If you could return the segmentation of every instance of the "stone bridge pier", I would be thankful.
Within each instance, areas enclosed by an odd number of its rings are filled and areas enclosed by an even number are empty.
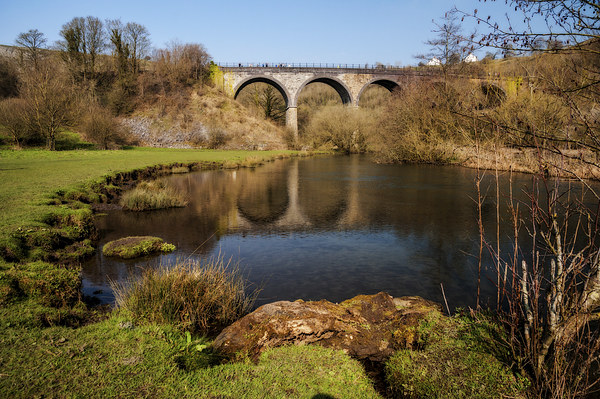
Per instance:
[[[361,95],[369,85],[374,84],[384,87],[390,91],[400,87],[406,81],[419,74],[412,70],[398,69],[369,69],[347,68],[310,68],[279,66],[277,67],[222,67],[223,77],[223,89],[229,95],[236,98],[243,89],[250,84],[259,82],[266,83],[277,89],[284,99],[286,106],[286,124],[296,135],[298,130],[297,117],[297,110],[298,98],[303,88],[312,83],[325,83],[337,91],[343,104],[350,106],[358,107]]]

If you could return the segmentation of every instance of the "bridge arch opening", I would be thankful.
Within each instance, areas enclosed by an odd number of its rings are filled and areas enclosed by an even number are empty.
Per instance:
[[[239,83],[235,89],[234,87],[234,99],[237,99],[241,91],[249,85],[256,83],[264,83],[273,87],[281,94],[285,103],[286,107],[290,105],[290,95],[281,83],[270,77],[266,76],[253,76]]]
[[[327,84],[316,82],[311,82],[310,84],[306,85],[298,95],[297,100],[297,112],[298,132],[305,132],[313,116],[326,107],[333,106],[342,106],[343,103],[337,91]]]
[[[387,90],[387,93],[393,93],[400,90],[400,86],[397,82],[387,79],[375,79],[363,86],[359,93],[357,100],[357,104],[361,106],[375,106],[381,104],[383,95]]]
[[[269,77],[260,76],[248,79],[240,83],[235,89],[234,99],[236,99],[246,107],[252,110],[255,114],[277,122],[283,123],[286,118],[286,111],[289,107],[290,97],[283,85]]]
[[[343,104],[346,105],[352,104],[352,97],[349,89],[344,83],[339,80],[335,78],[329,77],[321,77],[317,76],[317,77],[312,78],[302,84],[297,91],[295,100],[293,104],[297,104],[298,98],[303,89],[308,85],[316,83],[322,83],[329,86],[335,90],[338,94]]]

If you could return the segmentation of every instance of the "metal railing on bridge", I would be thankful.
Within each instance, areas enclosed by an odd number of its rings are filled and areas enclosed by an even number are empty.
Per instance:
[[[229,68],[299,68],[342,69],[360,69],[389,70],[411,69],[417,67],[405,67],[390,65],[378,64],[380,63],[372,64],[353,64],[331,63],[217,63],[218,67]]]

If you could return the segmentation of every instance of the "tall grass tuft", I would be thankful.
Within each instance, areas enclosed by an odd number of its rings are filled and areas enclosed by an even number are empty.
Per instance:
[[[183,330],[204,334],[213,334],[243,316],[252,308],[257,292],[247,293],[245,280],[238,266],[225,261],[221,256],[204,261],[190,260],[181,261],[172,266],[164,266],[146,269],[142,276],[125,282],[112,284],[118,306],[131,312],[136,319],[159,323],[169,323]]]
[[[142,182],[133,189],[124,193],[120,202],[125,209],[135,211],[140,211],[178,207],[183,207],[187,205],[187,201],[183,194],[180,193],[173,188],[168,186],[164,182],[158,181]]]

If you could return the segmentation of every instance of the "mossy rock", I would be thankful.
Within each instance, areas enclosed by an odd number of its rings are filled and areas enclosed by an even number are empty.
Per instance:
[[[104,245],[102,252],[106,256],[116,257],[124,259],[131,259],[157,253],[168,253],[173,251],[177,248],[172,244],[166,243],[160,237],[146,236],[131,236],[108,242],[108,243]]]
[[[253,312],[224,329],[214,342],[213,347],[224,355],[236,358],[240,354],[249,356],[254,359],[267,349],[292,343],[298,345],[313,344],[317,343],[322,346],[342,350],[356,359],[374,362],[382,362],[394,354],[396,350],[414,346],[415,332],[411,336],[402,333],[402,329],[416,331],[422,318],[427,317],[429,311],[438,314],[439,305],[432,304],[426,312],[422,311],[427,300],[410,296],[410,301],[398,298],[408,304],[403,310],[396,309],[395,298],[382,292],[374,295],[360,295],[336,305],[326,300],[303,302],[281,301],[261,306]]]

